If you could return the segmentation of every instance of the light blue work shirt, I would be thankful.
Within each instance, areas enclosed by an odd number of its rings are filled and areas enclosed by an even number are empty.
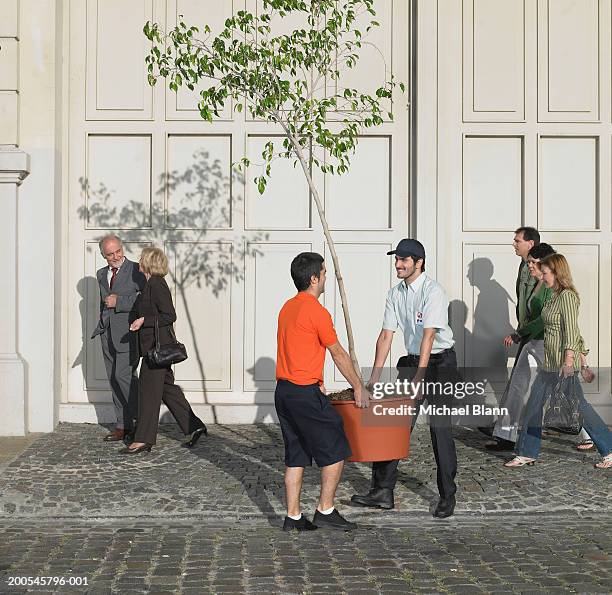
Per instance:
[[[408,285],[403,281],[389,290],[386,302],[383,325],[383,329],[395,332],[399,328],[403,331],[405,348],[409,354],[419,356],[424,328],[436,328],[431,354],[439,353],[454,346],[453,334],[448,322],[448,301],[445,291],[439,283],[422,273],[417,279]]]

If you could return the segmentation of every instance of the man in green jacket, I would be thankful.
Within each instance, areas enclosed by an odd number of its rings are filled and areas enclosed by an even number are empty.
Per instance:
[[[527,303],[536,285],[537,281],[530,273],[529,268],[527,263],[529,252],[533,247],[540,244],[540,235],[536,228],[530,227],[519,227],[515,232],[513,245],[516,255],[521,257],[516,283],[516,294],[517,298],[516,313],[519,329],[525,324],[526,320]],[[524,344],[522,341],[519,345],[519,352]],[[507,336],[504,341],[508,347]]]

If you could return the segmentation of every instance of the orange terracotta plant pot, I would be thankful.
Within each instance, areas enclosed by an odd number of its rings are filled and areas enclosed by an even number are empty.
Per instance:
[[[347,461],[354,462],[365,462],[382,461],[407,458],[409,453],[411,422],[412,417],[408,415],[375,415],[375,406],[379,404],[396,409],[404,405],[410,406],[414,404],[413,400],[407,397],[393,397],[378,401],[372,401],[369,408],[365,409],[356,408],[354,401],[330,401],[343,420],[344,429],[352,451],[352,455]]]

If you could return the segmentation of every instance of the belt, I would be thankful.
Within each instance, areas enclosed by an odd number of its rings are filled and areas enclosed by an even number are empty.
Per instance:
[[[446,354],[452,353],[456,350],[452,347],[443,350],[437,353],[431,353],[430,355],[430,359],[436,359]],[[409,354],[406,356],[410,359],[415,359],[417,360],[417,362],[420,357],[420,355]]]
[[[319,383],[315,383],[304,385],[300,385],[292,382],[286,379],[277,379],[277,384],[284,385],[289,385],[294,388],[299,389],[305,389],[320,388],[320,384]]]

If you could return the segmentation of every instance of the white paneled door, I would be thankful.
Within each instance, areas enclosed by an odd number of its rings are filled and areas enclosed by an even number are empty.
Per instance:
[[[278,310],[295,292],[288,270],[291,259],[302,250],[328,254],[304,177],[290,162],[275,162],[268,191],[261,197],[251,181],[258,173],[257,164],[241,175],[231,165],[247,154],[255,165],[267,140],[279,140],[279,129],[234,111],[230,102],[215,123],[204,123],[199,116],[196,94],[183,89],[174,94],[160,82],[152,89],[147,83],[144,59],[150,45],[141,31],[146,20],[154,20],[171,29],[182,15],[185,22],[219,31],[225,19],[240,9],[260,10],[255,0],[219,0],[212,2],[189,0],[72,0],[65,43],[69,51],[68,192],[65,198],[68,261],[65,287],[64,377],[60,418],[67,420],[113,420],[110,395],[98,342],[88,339],[96,323],[99,297],[94,272],[105,263],[98,252],[97,239],[112,230],[123,238],[129,258],[137,259],[142,246],[154,244],[165,249],[170,261],[169,281],[177,310],[176,334],[188,346],[189,360],[176,368],[176,376],[199,413],[209,420],[244,421],[271,419],[276,347],[275,327]],[[339,179],[315,174],[343,264],[362,365],[371,365],[386,292],[394,281],[391,259],[386,253],[409,229],[410,146],[408,96],[400,96],[393,107],[395,119],[361,137],[351,173]],[[392,74],[409,84],[410,46],[410,1],[376,0],[379,26],[363,45],[363,60],[344,82],[370,91]],[[515,195],[521,139],[509,138],[493,147],[515,159],[507,178],[515,184],[507,192]],[[333,316],[345,344],[344,322],[332,277],[323,301]],[[343,385],[330,364],[326,372],[329,385]],[[290,29],[302,22],[275,22],[277,30]],[[473,215],[474,225],[485,224],[493,215]],[[473,179],[483,192],[492,183]],[[518,113],[523,110],[517,97],[510,106]],[[508,52],[517,52],[510,39]]]
[[[438,276],[453,299],[453,322],[462,361],[469,365],[512,365],[514,352],[503,349],[502,338],[515,324],[515,282],[519,260],[512,249],[513,231],[520,226],[537,226],[543,240],[567,256],[581,300],[580,323],[592,366],[601,366],[600,386],[586,386],[588,392],[600,392],[595,400],[609,423],[612,419],[612,406],[609,399],[611,335],[612,157],[611,0],[437,0],[435,16],[429,17],[437,25],[437,93],[438,105],[436,128],[438,203],[428,211],[435,214],[438,251]]]

